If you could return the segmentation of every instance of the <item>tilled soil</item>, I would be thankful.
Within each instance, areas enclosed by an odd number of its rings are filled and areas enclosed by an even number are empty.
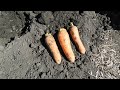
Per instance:
[[[120,13],[118,12],[108,12],[82,11],[84,12],[76,11],[22,11],[1,11],[0,14],[0,70],[0,79],[101,79],[108,78],[106,79],[113,78],[120,78],[120,51],[120,40],[119,23],[115,19],[120,17],[118,16],[114,17],[114,13]],[[87,50],[85,55],[81,55],[76,48],[71,38],[71,40],[72,48],[75,54],[76,58],[76,59],[75,63],[70,63],[66,58],[61,48],[57,38],[57,35],[60,27],[62,27],[66,28],[69,33],[69,28],[71,20],[77,27],[78,27],[81,38]],[[51,32],[53,36],[54,36],[62,56],[62,61],[60,65],[56,64],[48,48],[45,43],[45,36],[44,36],[46,32]]]

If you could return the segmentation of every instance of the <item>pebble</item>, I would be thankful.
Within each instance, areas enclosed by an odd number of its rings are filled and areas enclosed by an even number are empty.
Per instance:
[[[39,49],[40,49],[39,52],[40,52],[45,49],[42,44],[41,46],[40,44]]]
[[[46,75],[46,73],[42,73],[41,76],[41,78],[44,78]]]
[[[11,29],[16,30],[16,27],[14,26],[11,27],[13,28]]]
[[[91,47],[90,45],[91,52],[95,54],[96,52],[97,54],[97,47],[93,45]]]
[[[78,65],[79,65],[83,62],[80,60],[79,60],[75,63]]]
[[[59,65],[55,65],[54,68],[55,69],[59,71],[62,71],[64,69],[62,65],[57,66]]]
[[[35,64],[37,65],[38,68],[41,64],[42,63],[40,63]]]
[[[42,12],[42,17],[44,20],[46,24],[51,23],[49,22],[54,20],[54,19],[53,15],[51,11],[47,11],[43,13]]]

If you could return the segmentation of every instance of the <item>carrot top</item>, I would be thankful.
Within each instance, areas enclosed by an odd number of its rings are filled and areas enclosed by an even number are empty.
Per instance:
[[[73,22],[70,22],[70,25],[73,26],[74,26]]]
[[[60,28],[60,31],[65,30],[64,28]]]
[[[52,34],[50,33],[46,33],[45,35],[46,37]]]

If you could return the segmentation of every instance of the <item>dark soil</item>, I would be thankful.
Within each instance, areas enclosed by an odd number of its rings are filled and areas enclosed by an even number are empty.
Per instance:
[[[89,79],[96,78],[92,76],[87,72],[92,71],[94,74],[97,70],[97,69],[92,61],[92,54],[94,54],[98,53],[98,52],[97,48],[98,44],[102,44],[102,41],[100,41],[100,33],[106,30],[119,30],[120,27],[118,18],[119,19],[120,18],[119,14],[120,14],[119,12],[108,12],[82,11],[84,12],[76,11],[53,11],[55,12],[49,11],[1,11],[0,14],[0,68],[0,78],[3,79],[3,78],[8,79],[62,79]],[[87,50],[85,55],[81,55],[76,48],[72,40],[71,41],[72,47],[76,57],[76,61],[73,64],[68,61],[63,53],[62,49],[61,48],[57,39],[57,34],[59,30],[60,26],[66,28],[69,33],[69,28],[71,20],[79,29],[79,32],[82,40]],[[44,36],[46,32],[51,32],[53,36],[54,36],[62,56],[62,61],[60,65],[56,64],[52,57],[52,56],[44,41]]]

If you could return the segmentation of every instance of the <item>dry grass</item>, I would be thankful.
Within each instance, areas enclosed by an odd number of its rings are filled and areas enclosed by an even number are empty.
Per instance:
[[[91,70],[89,73],[89,74],[97,79],[118,79],[120,75],[120,67],[119,52],[117,50],[116,51],[114,47],[118,44],[116,44],[114,43],[112,38],[111,35],[112,31],[108,31],[110,30],[104,32],[104,34],[106,35],[100,34],[104,36],[102,36],[103,44],[98,46],[97,45],[98,50],[98,54],[93,54],[92,56],[92,60],[95,64],[96,68],[97,66],[97,71],[95,75],[94,76]]]

